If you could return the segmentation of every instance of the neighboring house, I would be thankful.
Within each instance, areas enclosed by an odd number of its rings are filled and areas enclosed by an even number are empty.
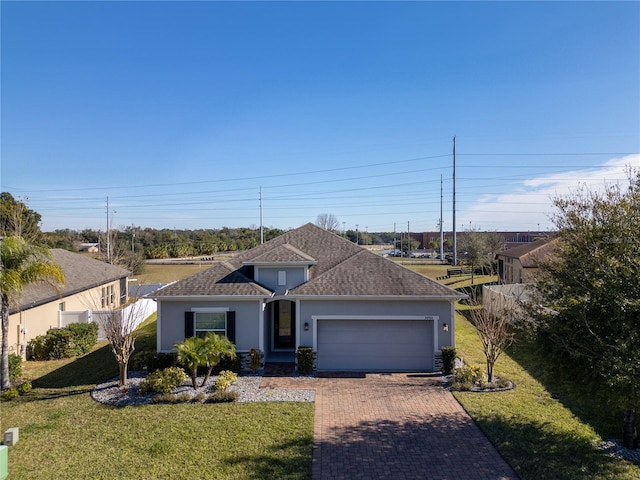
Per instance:
[[[9,328],[9,352],[24,355],[28,341],[39,335],[46,334],[49,329],[63,326],[62,315],[68,311],[87,311],[91,309],[107,309],[119,307],[127,301],[127,278],[130,274],[128,270],[61,249],[51,249],[53,261],[63,269],[65,280],[65,284],[57,289],[46,283],[31,284],[26,286],[21,297],[21,305],[10,307]]]
[[[286,233],[235,257],[157,291],[152,296],[158,300],[157,351],[170,353],[176,344],[188,337],[214,332],[227,336],[242,354],[256,347],[264,352],[266,361],[294,361],[297,346],[313,346],[318,371],[433,371],[443,346],[454,346],[454,302],[466,296],[363,248],[339,236],[310,223]]]
[[[538,270],[538,263],[549,255],[553,248],[553,241],[546,239],[540,239],[533,242],[514,247],[499,253],[496,256],[498,267],[499,282],[502,284],[507,284],[530,283],[534,281]]]

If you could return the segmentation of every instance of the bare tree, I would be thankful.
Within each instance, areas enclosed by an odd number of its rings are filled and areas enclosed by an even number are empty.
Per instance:
[[[475,327],[483,345],[483,351],[486,359],[487,377],[489,382],[494,382],[494,370],[495,364],[500,356],[514,341],[514,331],[512,319],[512,307],[498,298],[490,308],[475,300],[469,302],[471,320]]]
[[[323,213],[318,216],[316,220],[316,224],[320,227],[324,229],[335,233],[339,231],[340,227],[340,223],[335,215],[326,213]]]
[[[128,378],[128,366],[129,360],[135,349],[135,342],[139,332],[136,327],[144,320],[144,310],[140,302],[130,301],[127,304],[109,309],[102,309],[96,313],[98,322],[104,333],[119,366],[119,377],[120,385],[126,385]]]

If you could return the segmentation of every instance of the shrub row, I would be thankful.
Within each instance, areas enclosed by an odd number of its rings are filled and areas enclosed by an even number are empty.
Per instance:
[[[63,328],[49,330],[46,335],[37,336],[28,343],[28,351],[31,359],[36,360],[46,360],[68,358],[85,354],[90,351],[97,342],[98,330],[98,325],[95,323],[75,323]]]
[[[148,373],[150,373],[171,367],[184,367],[177,359],[177,353],[161,353],[150,351],[144,351],[134,354],[132,360],[132,369],[140,371],[146,367]],[[223,357],[219,364],[212,371],[212,375],[219,375],[221,371],[228,370],[239,374],[241,370],[241,354],[237,354],[235,358]],[[202,373],[206,373],[206,368],[202,367]]]

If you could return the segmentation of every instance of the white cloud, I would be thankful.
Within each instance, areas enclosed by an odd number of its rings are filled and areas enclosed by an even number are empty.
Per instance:
[[[583,187],[596,191],[607,185],[619,183],[624,186],[629,182],[625,171],[629,166],[640,167],[640,153],[612,159],[597,167],[542,175],[524,180],[517,184],[505,185],[509,190],[502,194],[482,196],[470,207],[459,213],[458,225],[468,225],[483,230],[516,230],[529,231],[554,229],[550,217],[554,210],[552,203],[553,198],[568,195]]]

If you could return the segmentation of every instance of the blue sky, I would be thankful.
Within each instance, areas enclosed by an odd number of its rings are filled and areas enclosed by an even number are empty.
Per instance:
[[[333,213],[346,228],[374,231],[410,230],[437,230],[443,177],[444,229],[452,229],[452,139],[456,135],[456,228],[531,231],[550,228],[551,198],[587,185],[623,182],[625,165],[640,166],[640,2],[256,2],[1,2],[1,188],[24,200],[43,217],[43,229],[106,229],[106,198],[109,202],[113,227],[198,228],[257,226],[260,222],[260,190],[264,226],[290,228],[315,220],[320,213]]]

